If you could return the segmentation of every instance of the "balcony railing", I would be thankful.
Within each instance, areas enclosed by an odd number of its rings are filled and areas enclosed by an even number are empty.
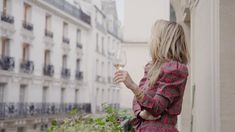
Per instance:
[[[110,77],[108,77],[108,83],[112,83],[112,78]]]
[[[80,112],[85,113],[91,113],[91,104],[87,103],[62,103],[64,104],[58,103],[0,103],[0,120],[15,119],[28,118],[32,117],[39,118],[43,116],[55,116],[67,114],[69,112],[74,109],[76,109]]]
[[[66,68],[62,68],[61,74],[62,78],[67,79],[69,79],[71,75],[70,70],[71,69]]]
[[[24,29],[31,31],[33,31],[33,24],[29,23],[31,22],[23,21],[23,24],[22,25]]]
[[[23,60],[20,65],[20,68],[22,72],[31,74],[32,72],[33,74],[34,68],[34,62],[29,60]]]
[[[45,36],[51,38],[52,40],[53,36],[53,32],[50,31],[46,29],[45,32]]]
[[[14,24],[14,17],[10,15],[5,13],[6,12],[1,12],[1,21],[8,22],[6,23]]]
[[[76,47],[80,49],[84,48],[83,47],[81,43],[77,42]]]
[[[43,69],[43,73],[46,77],[47,76],[53,77],[54,73],[54,66],[52,65],[45,65]]]
[[[96,81],[101,83],[105,83],[105,78],[99,75],[96,76]]]
[[[76,71],[75,78],[78,80],[83,80],[83,72],[79,71]]]
[[[43,0],[55,7],[65,12],[78,19],[81,20],[86,23],[90,25],[91,25],[91,17],[85,13],[80,9],[76,7],[64,0]]]
[[[68,44],[70,43],[70,41],[67,37],[63,37],[62,39],[63,43]]]
[[[10,71],[14,69],[15,65],[15,61],[13,57],[7,56],[2,56],[0,59],[0,69],[5,70],[6,70]]]

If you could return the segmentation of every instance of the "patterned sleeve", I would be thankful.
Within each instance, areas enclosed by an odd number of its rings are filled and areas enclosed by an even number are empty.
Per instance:
[[[143,93],[143,99],[139,100],[138,101],[139,105],[144,109],[145,109],[153,115],[156,116],[160,115],[168,106],[174,102],[174,99],[180,96],[180,89],[178,88],[183,87],[180,85],[185,85],[187,78],[188,73],[186,65],[182,65],[179,67],[175,65],[164,65],[162,69],[162,73],[158,80],[157,81],[157,90],[154,97],[150,96],[146,93]]]

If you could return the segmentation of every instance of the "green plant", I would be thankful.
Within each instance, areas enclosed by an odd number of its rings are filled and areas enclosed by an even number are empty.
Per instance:
[[[124,119],[129,119],[131,118],[131,114],[129,114],[127,110],[120,110],[113,108],[106,104],[103,104],[103,108],[105,113],[103,116],[99,117],[94,117],[91,115],[83,115],[76,110],[78,109],[73,109],[70,113],[69,111],[70,118],[67,118],[62,121],[58,121],[54,120],[51,122],[51,127],[46,130],[46,132],[122,132],[123,130],[122,126],[121,125],[121,121],[126,120]]]

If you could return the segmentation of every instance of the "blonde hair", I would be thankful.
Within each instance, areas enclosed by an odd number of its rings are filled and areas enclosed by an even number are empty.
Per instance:
[[[148,73],[148,76],[150,80],[149,85],[152,86],[155,84],[158,77],[159,76],[162,64],[168,60],[174,60],[184,64],[187,64],[189,60],[189,55],[187,45],[185,41],[185,36],[184,31],[181,25],[180,25],[175,22],[171,22],[164,20],[157,20],[152,29],[152,34],[150,42],[150,53],[152,60],[150,69]]]

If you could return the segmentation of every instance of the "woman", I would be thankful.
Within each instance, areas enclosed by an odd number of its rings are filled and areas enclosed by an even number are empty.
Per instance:
[[[188,74],[187,64],[189,60],[187,45],[186,46],[184,32],[182,26],[176,23],[163,20],[158,20],[155,24],[152,30],[152,37],[150,45],[151,62],[146,65],[145,68],[144,76],[138,85],[133,82],[127,71],[116,71],[114,79],[117,83],[123,82],[126,86],[129,89],[133,92],[135,96],[133,102],[133,111],[136,117],[134,121],[136,132],[178,132],[177,127],[176,129],[177,117],[181,111],[183,96]]]

